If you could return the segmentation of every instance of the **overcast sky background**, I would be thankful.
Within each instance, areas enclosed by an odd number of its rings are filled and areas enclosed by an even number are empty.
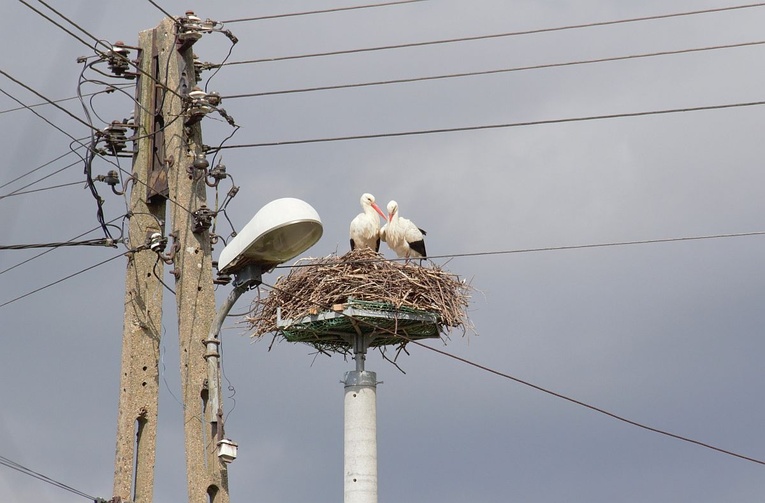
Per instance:
[[[723,109],[448,133],[225,150],[222,159],[241,190],[229,206],[229,216],[238,230],[270,199],[300,196],[318,209],[325,233],[307,256],[347,252],[349,221],[359,212],[358,197],[368,190],[383,204],[396,198],[402,214],[427,230],[428,252],[443,255],[756,232],[765,231],[763,105]],[[478,334],[430,344],[461,357],[644,424],[765,461],[762,354],[765,235],[436,260],[477,288],[469,314]],[[653,433],[427,350],[415,347],[398,362],[405,374],[373,352],[366,363],[384,383],[378,387],[379,496],[382,502],[682,502],[761,501],[765,492],[765,466]],[[242,127],[226,145],[274,142],[526,122],[756,102],[765,99],[764,46],[754,46],[411,83],[224,100],[223,105]],[[60,248],[21,265],[42,250],[0,251],[1,371],[5,397],[0,410],[0,455],[91,495],[111,498],[120,365],[125,259],[119,258],[26,297],[19,297],[126,251],[122,248]],[[227,435],[240,444],[239,457],[229,468],[231,502],[322,503],[342,500],[343,373],[354,366],[340,356],[316,358],[308,345],[253,343],[239,318],[231,318],[224,333],[224,370],[237,394],[225,402]],[[765,6],[719,12],[475,41],[224,67],[208,85],[222,96],[573,62],[764,40]],[[429,0],[410,4],[226,24],[239,39],[230,62],[523,31],[743,5],[729,0],[573,1]],[[36,116],[1,94],[0,245],[66,241],[97,227],[94,200],[82,184],[9,197],[4,196],[77,160],[73,153],[13,183],[7,183],[67,152],[71,140]],[[19,2],[5,0],[2,70],[53,100],[75,96],[80,67],[75,58],[93,51]],[[155,502],[184,501],[186,490],[174,298],[166,293]],[[49,3],[100,39],[137,44],[138,32],[155,27],[164,15],[147,1],[53,1]],[[365,4],[346,0],[213,2],[156,0],[168,12],[179,16],[189,9],[218,21]],[[0,501],[76,503],[84,498],[0,466]],[[96,96],[91,104],[103,120],[123,119],[134,107],[130,97],[117,94]],[[194,48],[202,61],[221,62],[230,46],[223,34],[210,34]],[[87,136],[86,126],[48,105],[35,110],[76,138]],[[83,181],[82,162],[24,190]],[[209,117],[203,123],[204,143],[217,146],[232,130],[226,123]],[[101,186],[107,221],[124,215],[124,201]],[[3,76],[0,89],[29,105],[43,101]],[[247,293],[233,311],[245,312],[255,293]],[[105,174],[112,166],[96,160],[93,174]],[[84,118],[77,100],[61,104]],[[231,286],[218,288],[219,303]],[[263,278],[273,284],[279,271]]]

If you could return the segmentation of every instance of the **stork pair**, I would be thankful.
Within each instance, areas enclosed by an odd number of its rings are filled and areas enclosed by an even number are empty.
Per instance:
[[[390,201],[387,206],[387,217],[375,202],[373,194],[366,193],[361,196],[360,202],[363,212],[356,216],[350,224],[350,245],[352,250],[358,247],[368,247],[379,253],[381,239],[386,242],[399,258],[426,258],[426,253],[424,239],[426,232],[407,219],[399,216],[397,201]],[[378,214],[386,220],[386,224],[381,227]]]

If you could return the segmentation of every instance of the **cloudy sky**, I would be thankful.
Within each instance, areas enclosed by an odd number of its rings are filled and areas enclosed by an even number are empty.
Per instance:
[[[371,192],[383,203],[396,198],[403,214],[428,231],[428,252],[438,256],[513,251],[435,260],[476,287],[469,315],[477,333],[430,344],[464,359],[656,429],[689,438],[754,459],[746,460],[638,428],[555,396],[416,346],[399,363],[405,375],[374,352],[366,364],[384,383],[378,387],[379,496],[387,502],[684,502],[761,501],[765,488],[765,441],[761,433],[765,410],[761,397],[765,282],[765,236],[742,234],[765,232],[763,186],[765,71],[762,66],[765,5],[654,19],[644,18],[745,5],[731,0],[570,1],[430,0],[400,5],[227,23],[239,40],[228,61],[278,60],[225,66],[208,84],[223,96],[334,86],[340,89],[224,99],[223,105],[241,127],[227,146],[516,124],[503,128],[227,149],[222,158],[241,191],[227,208],[233,226],[239,230],[261,206],[278,197],[298,196],[316,207],[325,225],[324,237],[306,254],[320,256],[347,251],[348,228],[362,192]],[[0,455],[85,493],[109,499],[112,491],[126,260],[119,248],[76,248],[0,251],[1,371],[6,396],[0,411]],[[253,342],[239,318],[231,318],[224,332],[224,369],[233,391],[226,392],[227,435],[240,444],[239,458],[229,467],[231,501],[336,503],[342,499],[343,373],[354,365],[340,357],[316,357],[308,346]],[[68,151],[71,138],[19,105],[44,101],[3,75],[0,82],[3,165],[0,176],[1,245],[34,244],[100,237],[93,197],[84,187],[83,162]],[[20,2],[5,0],[2,71],[52,100],[75,97],[81,68],[76,59],[93,51]],[[165,296],[155,502],[183,501],[186,489],[174,298]],[[149,2],[53,0],[48,3],[99,39],[137,44],[138,32],[155,27],[165,15]],[[200,17],[223,21],[376,3],[349,0],[188,2],[156,0],[174,16],[193,8]],[[0,501],[77,503],[86,499],[0,465]],[[127,116],[134,106],[129,96],[117,93],[85,99],[95,126]],[[34,110],[75,139],[89,135],[85,125],[49,105]],[[284,57],[539,30],[520,35],[328,56]],[[220,34],[210,34],[194,46],[202,61],[222,62],[231,44]],[[205,144],[217,145],[232,132],[227,123],[210,118],[202,122]],[[514,69],[501,73],[349,88],[353,84]],[[103,188],[107,221],[124,216],[124,200]],[[672,239],[639,245],[533,251],[538,249]],[[36,0],[24,1],[76,32]],[[233,311],[245,312],[256,294],[247,293]],[[78,100],[60,104],[84,120]],[[105,161],[95,161],[94,175],[112,169]],[[560,120],[615,115],[623,117],[577,121]],[[263,278],[271,284],[284,269]],[[219,303],[231,287],[221,287]]]

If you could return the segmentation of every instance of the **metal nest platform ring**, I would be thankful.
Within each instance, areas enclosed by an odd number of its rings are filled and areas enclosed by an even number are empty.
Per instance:
[[[277,326],[287,341],[340,347],[345,346],[349,348],[353,346],[356,336],[363,336],[368,339],[370,347],[401,344],[409,341],[439,337],[439,316],[435,313],[407,308],[396,308],[393,304],[354,300],[350,300],[346,304],[335,304],[330,311],[317,312],[298,319],[281,319],[281,308],[277,308]]]

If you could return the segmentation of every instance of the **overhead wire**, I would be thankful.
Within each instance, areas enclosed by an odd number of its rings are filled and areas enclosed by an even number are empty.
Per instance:
[[[77,182],[72,182],[55,185],[42,188],[23,191],[21,189],[17,190],[5,195],[0,195],[0,200],[10,197],[48,191],[77,185],[81,185],[84,183],[81,181],[75,181]]]
[[[111,50],[111,44],[106,43],[102,40],[90,33],[68,17],[52,7],[47,3],[43,0],[36,0],[41,4],[56,14],[78,30],[82,33],[90,38],[98,44],[102,44],[107,50]]]
[[[24,0],[17,0],[21,3],[26,6],[33,11],[53,24],[61,29],[80,42],[86,46],[90,46],[90,44],[60,24],[43,13],[32,6]]]
[[[32,169],[1,185],[0,184],[0,189],[4,188],[9,185],[25,177],[30,175],[51,164],[75,152],[71,150],[37,167]],[[84,137],[79,140],[85,139]]]
[[[389,6],[421,2],[427,0],[400,0],[382,3],[354,6],[308,11],[263,16],[226,20],[221,23],[228,24],[242,22],[258,21],[291,17],[339,12]]]
[[[159,5],[153,0],[148,0],[148,2],[160,11],[166,16],[171,18],[175,17]]]
[[[95,52],[97,55],[102,57],[107,54],[99,50],[88,42],[82,39],[52,19],[30,5],[24,0],[17,0],[44,18],[70,35]],[[94,40],[96,46],[100,44],[106,46],[109,51],[111,49],[111,45],[96,37],[88,32],[65,16],[54,9],[41,0],[37,0],[44,5],[84,33],[90,38]],[[115,54],[113,55],[122,59],[136,70],[140,74],[148,78],[156,84],[162,86],[162,84],[142,69],[136,63],[121,55]],[[183,100],[183,97],[174,90],[168,88],[164,85],[163,89],[170,92]],[[51,101],[46,99],[48,103],[53,104]]]
[[[435,255],[429,255],[426,259],[431,260],[504,255],[521,254],[545,252],[575,250],[603,248],[679,242],[725,239],[758,236],[765,236],[765,231],[753,231],[749,232],[732,233],[664,238],[597,243],[527,248],[473,252],[454,253]],[[290,265],[277,265],[273,269],[295,269],[317,267],[313,264],[300,262]],[[411,259],[399,258],[386,258],[381,255],[379,259],[365,260],[357,263],[364,263],[398,261],[406,261]]]
[[[117,259],[125,256],[133,252],[133,250],[129,250],[129,251],[116,255],[108,259],[104,260],[71,274],[21,295],[4,302],[0,304],[0,308],[1,308],[51,287],[68,280],[74,277],[101,266]]]
[[[684,436],[676,434],[635,421],[601,408],[534,384],[530,382],[499,371],[422,343],[418,341],[409,339],[408,342],[481,370],[496,375],[577,405],[633,426],[658,434],[696,445],[723,454],[761,465],[765,465],[765,461],[744,455]]]
[[[95,497],[52,478],[29,468],[4,456],[0,456],[0,464],[41,481],[92,501],[96,502],[100,501],[100,498]]]
[[[259,92],[222,96],[222,99],[233,99],[270,96],[299,93],[390,85],[477,76],[492,75],[506,73],[554,68],[619,61],[673,55],[685,54],[706,51],[756,46],[765,44],[765,40],[721,45],[646,53],[563,62],[542,64],[480,71],[465,72],[419,77],[334,85],[282,90]]]
[[[604,409],[570,397],[505,373],[425,344],[421,342],[400,334],[397,330],[386,327],[380,326],[368,319],[352,315],[339,311],[339,314],[365,326],[401,339],[402,343],[411,343],[478,369],[507,379],[582,407],[633,426],[658,434],[706,448],[718,453],[724,454],[765,466],[765,461],[744,455],[684,436],[676,434],[632,420]],[[330,311],[332,306],[322,304],[312,300],[303,298],[302,300],[312,304],[323,310]],[[296,297],[293,292],[288,292],[273,285],[263,283],[262,285],[290,296]]]
[[[21,106],[19,107],[2,110],[0,110],[0,115],[4,114],[23,110],[33,108],[41,107],[51,105],[47,102],[41,102],[33,104]],[[72,96],[70,97],[57,99],[52,101],[55,103],[61,103],[65,102],[79,99],[79,96]],[[118,90],[129,88],[133,88],[134,87],[133,83],[128,85],[123,85],[111,86]],[[96,94],[102,93],[104,91],[97,91],[93,93],[84,94],[83,96],[87,97]]]
[[[706,9],[693,11],[637,17],[615,20],[577,24],[563,26],[533,29],[502,33],[427,41],[416,42],[361,48],[285,56],[228,62],[225,66],[271,62],[321,57],[353,54],[437,45],[503,38],[528,35],[606,26],[656,20],[752,8],[765,6],[765,2],[752,4]]]
[[[88,123],[81,118],[75,115],[63,107],[43,95],[34,89],[15,78],[0,68],[0,73],[7,78],[17,84],[31,92],[55,107],[68,115],[77,121],[85,126],[90,129],[95,129],[92,125]]]
[[[50,248],[38,254],[28,258],[18,263],[0,271],[0,275],[4,274],[10,271],[28,263],[41,257],[59,248]],[[70,239],[70,241],[76,240],[101,228],[98,226],[82,233]],[[125,216],[121,216],[106,223],[109,225],[118,220],[126,218]]]
[[[745,102],[667,109],[585,116],[509,123],[487,124],[482,125],[392,132],[306,139],[277,141],[256,143],[228,145],[222,146],[216,150],[230,149],[270,147],[331,142],[362,140],[436,134],[485,130],[570,123],[603,120],[691,112],[718,110],[765,105],[765,101]],[[208,151],[217,151],[212,148]]]
[[[102,238],[94,239],[82,241],[71,241],[47,243],[28,244],[10,245],[0,245],[0,250],[20,250],[46,248],[55,248],[81,246],[95,246],[102,247],[104,246],[113,247],[115,242]]]
[[[761,236],[765,235],[765,231],[748,232],[695,236],[690,236],[641,240],[576,245],[530,248],[510,250],[502,250],[482,252],[471,252],[429,256],[428,259],[446,259],[483,256],[502,255],[571,250],[629,246],[677,242],[722,239],[757,236]]]
[[[74,166],[78,165],[82,161],[75,161],[75,162],[61,168],[41,178],[27,184],[9,193],[4,195],[0,195],[0,200],[9,197],[26,193],[22,190],[41,182],[46,179]],[[81,181],[79,182],[72,182],[80,185],[83,182]]]

